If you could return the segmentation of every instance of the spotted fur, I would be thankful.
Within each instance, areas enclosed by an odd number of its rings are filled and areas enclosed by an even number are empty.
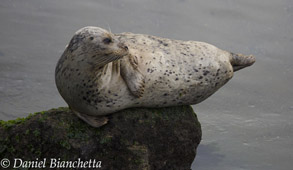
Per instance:
[[[129,33],[113,34],[103,29],[96,27],[85,27],[78,31],[73,37],[60,59],[56,67],[56,84],[59,91],[62,96],[68,104],[77,114],[81,118],[93,126],[97,127],[105,124],[107,120],[101,117],[126,108],[135,107],[164,107],[178,105],[187,105],[196,104],[206,99],[215,92],[232,78],[233,72],[253,64],[255,60],[253,56],[246,56],[225,51],[207,43],[194,41],[186,41],[174,40],[147,35]]]

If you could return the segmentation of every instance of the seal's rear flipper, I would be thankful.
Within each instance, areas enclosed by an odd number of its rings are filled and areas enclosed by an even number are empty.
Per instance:
[[[140,71],[137,65],[137,59],[134,57],[130,55],[126,56],[121,61],[121,75],[123,79],[126,83],[129,89],[134,96],[138,97],[142,97],[143,93],[144,93],[145,83],[145,78],[143,74]]]
[[[230,62],[233,68],[233,70],[234,72],[244,68],[252,65],[255,61],[255,57],[251,55],[247,56],[247,55],[231,53]]]
[[[109,119],[105,116],[92,116],[84,114],[80,114],[79,112],[72,110],[76,115],[90,125],[97,128],[98,127],[100,127],[106,124],[107,124],[108,120]]]

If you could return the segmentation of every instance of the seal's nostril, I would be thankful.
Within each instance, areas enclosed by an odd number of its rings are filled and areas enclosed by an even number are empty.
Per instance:
[[[126,46],[124,46],[124,49],[128,50],[128,47]]]

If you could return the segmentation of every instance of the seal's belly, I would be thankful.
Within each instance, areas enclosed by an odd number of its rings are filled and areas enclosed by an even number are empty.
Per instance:
[[[214,65],[208,64],[209,65],[201,64],[203,66],[201,67],[195,64],[193,67],[191,63],[186,63],[186,65],[177,64],[172,68],[162,64],[161,69],[157,70],[149,70],[148,68],[144,70],[146,80],[145,91],[143,98],[145,102],[144,102],[143,106],[164,106],[186,104],[195,104],[201,102],[212,94],[228,81],[232,77],[228,76],[224,76],[221,72],[229,72],[225,67],[221,68],[218,64]]]
[[[202,101],[211,95],[228,81],[233,76],[232,68],[227,58],[228,57],[222,57],[223,51],[217,52],[219,49],[209,44],[200,42],[190,41],[185,42],[181,41],[165,39],[150,36],[127,34],[125,40],[125,44],[127,44],[131,50],[131,53],[137,57],[138,61],[138,66],[145,76],[146,83],[145,86],[145,92],[142,98],[137,100],[140,101],[140,106],[151,107],[158,107],[185,104],[195,104]]]

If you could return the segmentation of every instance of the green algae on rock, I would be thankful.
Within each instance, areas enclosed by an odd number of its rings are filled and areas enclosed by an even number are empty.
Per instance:
[[[94,128],[82,121],[67,108],[59,108],[33,114],[25,118],[7,121],[0,121],[0,158],[8,158],[11,162],[10,168],[12,168],[14,159],[19,158],[24,161],[35,160],[46,160],[45,170],[50,168],[50,159],[59,159],[65,161],[86,160],[92,160],[101,161],[101,169],[108,170],[173,170],[185,170],[190,168],[196,154],[196,149],[201,139],[201,128],[199,123],[195,114],[190,106],[176,106],[178,107],[158,108],[137,108],[127,109],[108,116],[110,120],[108,124],[100,128]]]

